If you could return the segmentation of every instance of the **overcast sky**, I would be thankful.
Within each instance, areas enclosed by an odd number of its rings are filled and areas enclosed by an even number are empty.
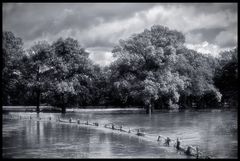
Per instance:
[[[181,3],[129,3],[61,3],[55,4],[47,3],[13,3],[9,4],[5,3],[3,6],[3,30],[12,32],[23,39],[25,48],[29,48],[35,42],[41,40],[46,40],[50,42],[54,41],[60,37],[72,37],[78,39],[79,43],[91,53],[90,58],[97,63],[101,65],[107,65],[113,60],[111,52],[114,45],[118,43],[119,39],[126,39],[134,33],[139,33],[155,24],[163,25],[176,30],[183,32],[186,37],[186,46],[203,53],[210,53],[215,56],[222,50],[231,49],[237,45],[237,3],[214,3]]]

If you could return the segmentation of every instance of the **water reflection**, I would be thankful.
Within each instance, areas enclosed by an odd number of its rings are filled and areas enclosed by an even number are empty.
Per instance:
[[[30,120],[3,120],[3,157],[30,158],[38,157],[43,158],[112,158],[125,157],[144,158],[148,157],[163,158],[180,158],[185,156],[177,154],[173,149],[165,148],[158,145],[135,138],[101,131],[84,127],[79,127],[75,125],[59,124],[52,122],[41,122]],[[51,117],[55,119],[60,116],[66,118],[71,118],[83,120],[96,121],[100,123],[107,123],[112,122],[133,128],[137,128],[141,127],[146,132],[151,135],[155,135],[162,134],[174,138],[178,137],[187,144],[194,145],[200,145],[200,149],[218,158],[237,158],[237,150],[238,146],[237,137],[237,131],[233,125],[237,125],[237,112],[219,112],[215,113],[209,112],[182,112],[180,113],[162,113],[149,115],[139,114],[106,114],[92,113],[88,114],[74,113],[68,113],[64,115],[58,114],[53,114],[41,113],[37,115],[34,113],[21,113],[21,115],[31,115],[34,117]]]

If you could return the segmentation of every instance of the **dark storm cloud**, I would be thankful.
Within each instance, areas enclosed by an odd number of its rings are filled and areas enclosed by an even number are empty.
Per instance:
[[[201,13],[215,13],[221,11],[226,11],[226,10],[232,13],[236,13],[237,11],[237,6],[235,2],[235,4],[233,3],[184,3],[186,4],[182,4],[180,5],[188,6],[192,6],[196,8],[196,12]]]
[[[210,29],[202,28],[198,28],[200,29],[195,29],[190,31],[189,33],[193,35],[193,36],[199,34],[201,34],[201,38],[198,43],[200,42],[207,41],[210,43],[214,43],[216,38],[216,37],[220,32],[225,31],[225,28],[208,28]]]
[[[4,29],[9,29],[18,33],[23,36],[24,39],[28,40],[32,40],[33,38],[38,37],[44,33],[49,33],[55,35],[61,31],[70,28],[80,30],[84,30],[92,26],[97,25],[101,23],[105,23],[116,19],[119,20],[130,16],[136,12],[147,9],[155,4],[120,4],[116,5],[105,3],[107,4],[89,4],[85,3],[75,4],[53,4],[49,3],[47,4],[4,4],[3,19]]]
[[[121,39],[125,39],[135,33],[139,33],[155,24],[167,26],[171,29],[175,29],[184,33],[186,37],[186,46],[201,52],[209,52],[216,56],[220,51],[237,45],[237,4],[231,3],[227,4],[219,3],[160,3],[156,4],[152,3],[116,3],[80,3],[76,4],[72,3],[45,4],[37,3],[32,4],[16,3],[17,4],[3,4],[3,29],[13,32],[24,40],[26,48],[30,47],[34,42],[44,39],[50,42],[54,41],[60,37],[72,37],[78,39],[81,45],[92,52],[91,58],[101,64],[109,64],[111,58],[110,53],[114,45]]]
[[[210,43],[218,45],[223,48],[228,47],[233,47],[237,45],[236,34],[237,36],[237,4],[231,3],[215,3],[209,4],[201,3],[198,3],[194,4],[187,4],[187,6],[191,6],[196,8],[195,13],[204,15],[203,14],[207,15],[208,14],[218,14],[215,19],[222,19],[221,15],[225,17],[225,21],[221,21],[221,23],[217,23],[217,25],[222,27],[207,27],[206,29],[203,23],[203,28],[197,28],[190,31],[189,30],[190,38],[191,36],[190,41],[195,38],[192,37],[198,37],[197,41],[192,43],[200,43],[206,41]],[[217,21],[213,19],[212,19],[212,21]]]

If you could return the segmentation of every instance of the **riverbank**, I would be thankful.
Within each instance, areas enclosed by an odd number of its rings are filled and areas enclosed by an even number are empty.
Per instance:
[[[78,113],[78,112],[82,113],[87,112],[106,113],[146,113],[146,111],[143,107],[139,106],[128,106],[124,108],[123,107],[115,106],[83,106],[79,108],[71,108],[73,107],[66,108],[66,112],[70,113],[74,113],[74,112]],[[155,109],[153,113],[172,112],[193,112],[191,111],[203,112],[208,111],[213,112],[217,112],[232,111],[236,111],[237,113],[237,109],[235,108],[208,108],[204,109],[187,109],[177,110],[159,109]],[[2,112],[36,112],[36,106],[2,106]],[[40,106],[40,112],[53,113],[61,113],[61,108],[59,108],[51,106]]]
[[[115,113],[145,113],[145,109],[141,107],[130,107],[122,108],[115,106],[83,106],[80,108],[66,108],[66,112],[70,113],[75,112],[94,112]],[[2,111],[5,112],[36,112],[36,106],[2,106]],[[59,108],[51,106],[40,106],[40,112],[45,112],[50,113],[61,112],[61,108]]]
[[[2,106],[2,112],[36,112],[36,106]],[[59,108],[54,107],[50,106],[40,106],[40,112],[61,112],[61,109]]]

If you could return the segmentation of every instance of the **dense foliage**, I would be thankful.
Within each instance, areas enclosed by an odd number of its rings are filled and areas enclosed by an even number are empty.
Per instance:
[[[185,38],[181,32],[171,30],[166,27],[156,25],[138,34],[134,34],[126,40],[120,40],[118,44],[114,47],[112,51],[116,59],[110,66],[105,67],[101,67],[93,63],[89,58],[89,54],[74,38],[60,38],[51,44],[45,41],[41,41],[36,43],[29,49],[24,52],[22,39],[17,37],[11,32],[3,32],[2,41],[2,87],[3,95],[2,97],[3,105],[36,105],[39,111],[39,104],[46,104],[61,107],[63,112],[70,106],[103,105],[114,105],[126,107],[130,105],[147,107],[151,112],[155,108],[175,109],[192,107],[193,103],[198,107],[216,107],[227,102],[233,106],[237,106],[237,97],[238,93],[237,89],[238,69],[237,48],[220,53],[220,57],[216,58],[210,55],[205,55],[189,49],[184,46]]]
[[[220,65],[217,70],[216,68],[216,73],[214,79],[216,87],[219,88],[219,89],[223,96],[222,103],[229,103],[231,107],[232,106],[238,107],[238,53],[237,48],[233,49],[235,50],[227,51],[220,53],[220,56],[219,61]]]
[[[2,37],[2,95],[2,100],[3,104],[18,104],[22,98],[19,98],[20,95],[23,95],[23,91],[17,89],[19,89],[24,88],[22,82],[22,78],[20,70],[22,69],[21,64],[20,62],[24,54],[23,47],[23,43],[21,38],[17,37],[11,32],[3,32]]]

